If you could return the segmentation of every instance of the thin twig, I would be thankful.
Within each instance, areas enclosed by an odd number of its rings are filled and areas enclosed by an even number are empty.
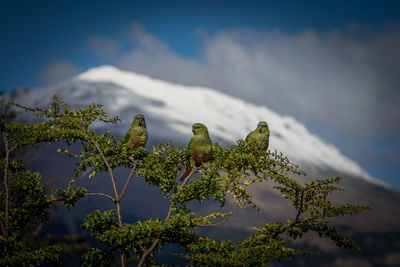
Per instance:
[[[304,197],[304,192],[305,192],[304,188],[301,188],[300,197],[300,202],[296,208],[297,210],[297,214],[295,218],[294,222],[293,222],[289,225],[283,228],[283,232],[282,230],[279,234],[279,232],[276,232],[273,236],[273,238],[275,238],[280,234],[281,234],[295,226],[299,223],[299,216],[303,213]]]
[[[213,176],[218,172],[215,168],[214,171],[210,177],[210,179],[208,181],[207,185],[203,187],[203,190],[202,190],[196,194],[192,194],[192,195],[188,197],[192,198],[189,200],[195,199],[195,198],[200,196],[202,194],[208,189],[210,185],[212,180],[212,176]]]
[[[107,198],[114,202],[115,202],[115,199],[113,198],[109,195],[102,193],[86,193],[86,196],[102,196]]]
[[[93,141],[93,144],[99,153],[107,167],[112,183],[115,196],[115,198],[118,198],[118,194],[116,186],[115,179],[113,174],[112,169],[108,161],[105,157],[97,142],[95,141]]]
[[[149,249],[145,250],[139,262],[138,267],[141,267],[149,254],[151,253],[158,244],[160,241],[160,239],[156,239],[150,247]],[[195,172],[197,169],[197,167],[194,167],[189,174],[184,180],[178,189],[176,193],[177,194],[179,194],[187,182]],[[168,221],[172,213],[173,202],[171,202],[166,219],[165,217],[164,222]]]
[[[61,154],[65,154],[70,156],[71,157],[76,158],[81,157],[80,155],[67,151],[59,151],[61,152],[57,151],[57,153]]]
[[[140,243],[141,242],[136,241],[137,244],[144,253],[146,251]]]
[[[120,228],[123,228],[122,221],[120,205],[120,199],[118,194],[115,180],[112,169],[108,161],[104,155],[97,142],[93,140],[93,144],[99,153],[107,167],[113,187],[115,197],[114,199],[114,203],[116,207],[118,219],[118,221]],[[125,256],[123,252],[120,252],[121,263],[122,267],[125,267]]]
[[[225,216],[222,221],[221,221],[217,223],[205,224],[200,225],[198,226],[205,227],[213,227],[221,225],[227,221],[232,215],[232,214]]]
[[[304,199],[304,190],[305,192],[304,188],[301,188],[300,197],[300,203],[298,205],[298,210],[297,210],[298,212],[295,219],[295,223],[297,223],[300,215],[301,215],[303,211]]]
[[[183,188],[187,182],[191,177],[197,170],[197,167],[194,167],[189,174],[188,177],[186,177],[178,189],[176,193],[177,194],[181,193],[180,192]],[[167,216],[164,221],[165,223],[168,219],[169,221],[170,216],[172,213],[173,201],[170,205],[169,210]]]
[[[141,267],[143,264],[148,255],[149,255],[158,244],[160,240],[161,239],[156,239],[148,250],[144,251],[143,255],[142,256],[138,265],[138,267]]]
[[[135,173],[136,166],[137,164],[137,160],[136,162],[135,160],[134,165],[126,181],[122,191],[120,195],[121,200],[124,195],[127,189],[129,183],[132,178],[134,173]]]

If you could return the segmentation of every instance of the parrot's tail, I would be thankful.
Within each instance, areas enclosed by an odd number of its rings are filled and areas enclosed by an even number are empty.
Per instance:
[[[193,167],[189,166],[187,166],[185,171],[181,177],[180,180],[182,180],[182,181],[186,179],[190,174],[192,171]]]

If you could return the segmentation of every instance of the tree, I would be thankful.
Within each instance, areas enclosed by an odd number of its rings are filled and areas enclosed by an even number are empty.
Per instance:
[[[18,115],[1,99],[0,104],[0,151],[1,157],[0,166],[2,177],[0,184],[0,222],[1,226],[0,247],[1,254],[0,261],[0,266],[39,266],[45,263],[54,265],[60,263],[60,258],[68,258],[86,248],[90,247],[82,235],[46,235],[38,237],[44,224],[48,221],[51,207],[56,205],[59,199],[57,195],[41,184],[42,177],[40,173],[29,170],[21,159],[34,148],[38,148],[38,143],[23,139],[20,132],[29,130],[25,124],[10,122]]]
[[[14,104],[42,120],[31,124],[14,123],[4,124],[5,133],[13,133],[17,138],[13,140],[13,147],[21,147],[28,144],[49,143],[64,143],[69,145],[73,142],[79,142],[83,149],[78,153],[72,153],[66,148],[60,148],[57,152],[80,160],[74,176],[90,169],[89,179],[95,181],[96,174],[107,172],[113,188],[113,194],[109,195],[102,192],[89,192],[86,188],[74,186],[75,181],[71,180],[66,189],[58,189],[55,193],[57,200],[62,200],[67,208],[74,205],[82,197],[103,197],[114,203],[115,209],[101,211],[97,210],[86,216],[83,226],[102,244],[102,248],[93,248],[84,255],[84,266],[107,266],[116,261],[117,254],[122,267],[129,261],[135,261],[138,266],[157,264],[154,258],[161,248],[169,244],[177,244],[185,248],[185,252],[178,255],[189,260],[189,265],[210,266],[214,265],[229,266],[253,266],[264,265],[274,259],[291,258],[300,253],[306,253],[290,247],[290,242],[309,231],[313,231],[333,240],[340,247],[359,249],[353,241],[340,233],[339,229],[331,225],[329,218],[340,215],[360,213],[369,208],[353,204],[334,206],[327,197],[332,191],[342,190],[335,185],[340,182],[340,177],[324,180],[314,180],[309,183],[301,184],[289,176],[293,174],[305,174],[280,153],[260,150],[250,151],[244,140],[238,140],[237,144],[224,148],[214,142],[212,156],[210,161],[196,168],[182,181],[178,179],[178,173],[186,167],[185,158],[187,148],[183,146],[177,147],[170,143],[157,145],[149,152],[142,148],[131,151],[123,140],[113,136],[107,131],[99,135],[90,127],[94,122],[115,123],[119,121],[118,117],[110,118],[100,105],[92,104],[85,108],[76,110],[72,109],[55,96],[51,109],[32,108]],[[239,208],[249,205],[259,209],[247,189],[249,185],[265,181],[274,183],[276,189],[289,201],[297,212],[296,217],[284,222],[269,222],[259,228],[253,228],[255,232],[239,243],[229,240],[218,241],[198,235],[194,229],[201,227],[216,227],[235,214],[232,212],[211,213],[205,216],[197,216],[187,205],[192,201],[203,201],[212,199],[223,206],[228,196],[233,198]],[[150,219],[130,224],[123,222],[120,204],[127,192],[134,175],[159,188],[164,198],[171,202],[164,218]],[[124,181],[122,191],[118,191],[117,180],[114,173],[116,168],[129,168],[129,174]],[[9,164],[6,162],[1,166],[6,174]]]
[[[40,173],[31,171],[26,168],[22,161],[15,158],[17,155],[22,153],[25,146],[30,144],[27,142],[20,142],[18,130],[24,128],[26,125],[10,123],[10,121],[16,117],[16,113],[10,109],[10,106],[4,104],[4,99],[2,99],[0,105],[0,151],[1,157],[0,166],[3,179],[0,183],[0,208],[1,206],[0,217],[1,230],[0,245],[1,255],[0,262],[0,266],[38,266],[43,263],[53,263],[57,262],[59,258],[60,246],[53,244],[38,246],[31,242],[40,230],[40,227],[32,229],[35,225],[43,223],[47,221],[49,213],[48,211],[52,201],[53,196],[46,194],[43,187],[40,185],[41,177]]]

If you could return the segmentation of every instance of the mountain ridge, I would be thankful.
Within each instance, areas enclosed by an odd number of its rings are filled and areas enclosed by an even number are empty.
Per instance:
[[[152,145],[173,140],[176,143],[186,145],[191,136],[191,124],[198,121],[206,124],[213,140],[230,144],[246,136],[249,131],[255,128],[259,120],[267,120],[271,130],[271,147],[281,152],[308,172],[308,176],[293,177],[300,183],[316,177],[328,177],[343,175],[344,179],[340,184],[345,190],[332,194],[329,200],[335,204],[354,203],[370,206],[372,210],[355,216],[334,218],[333,223],[340,226],[350,236],[360,238],[360,245],[366,253],[360,254],[339,250],[326,239],[316,238],[312,235],[296,241],[295,245],[305,245],[312,249],[319,248],[326,254],[322,257],[308,259],[300,256],[286,266],[354,266],[354,259],[362,266],[393,266],[393,256],[395,264],[400,264],[400,244],[395,237],[400,235],[399,228],[400,216],[397,205],[400,200],[400,193],[373,179],[355,162],[341,154],[339,150],[308,131],[306,127],[291,117],[279,115],[266,107],[255,105],[204,87],[190,87],[152,79],[146,76],[123,71],[107,65],[90,70],[62,83],[40,89],[19,89],[9,96],[14,101],[23,105],[44,107],[48,108],[54,94],[73,108],[84,108],[90,103],[104,104],[104,109],[112,116],[118,115],[122,119],[121,123],[105,125],[99,122],[93,125],[96,130],[104,131],[106,127],[112,134],[122,137],[128,129],[132,119],[137,113],[144,113],[149,134],[148,151]],[[236,215],[223,225],[229,233],[251,231],[251,227],[258,226],[270,221],[283,221],[294,216],[295,210],[273,187],[273,181],[267,181],[248,188],[261,209],[260,213],[250,207],[239,209],[229,198],[222,208],[212,201],[201,203],[191,203],[197,215],[206,210],[224,210],[235,211]],[[136,186],[130,186],[129,191],[121,205],[124,212],[123,217],[129,222],[164,216],[169,204],[155,187],[147,184],[144,179],[133,179]],[[60,155],[53,156],[57,145],[43,145],[35,158],[39,159],[31,164],[33,169],[42,173],[44,177],[57,177],[55,186],[65,187],[73,173],[76,164],[72,161],[67,161]],[[52,217],[52,224],[63,225],[71,233],[79,233],[82,216],[96,209],[113,208],[105,201],[84,198],[71,211],[59,210]],[[95,184],[84,175],[77,180],[77,186],[83,186],[94,192],[107,192],[111,190],[108,177],[104,174],[98,174]],[[116,177],[127,176],[127,169],[119,169],[115,171]]]
[[[21,94],[14,94],[14,100],[21,104],[32,105],[50,104],[52,95],[56,94],[64,101],[74,107],[84,106],[91,102],[103,104],[106,111],[113,115],[117,115],[123,119],[121,126],[115,129],[122,136],[130,123],[131,118],[138,113],[144,113],[147,120],[150,135],[155,135],[159,139],[164,140],[162,134],[169,134],[180,143],[185,144],[191,135],[191,123],[202,122],[207,126],[213,140],[220,140],[231,143],[244,138],[248,132],[254,129],[258,121],[264,120],[268,122],[271,132],[270,149],[280,151],[296,163],[304,165],[311,170],[315,168],[332,169],[340,173],[347,173],[353,176],[362,178],[368,181],[382,186],[389,187],[385,182],[375,179],[356,162],[342,154],[338,148],[324,141],[319,137],[309,132],[307,128],[293,117],[287,116],[282,116],[266,107],[253,104],[206,87],[180,85],[156,79],[140,74],[121,70],[109,65],[106,65],[90,69],[58,85],[40,89],[28,90]]]

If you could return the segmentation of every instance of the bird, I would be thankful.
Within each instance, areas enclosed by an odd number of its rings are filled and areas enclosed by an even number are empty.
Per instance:
[[[245,141],[247,145],[248,143],[251,152],[255,152],[256,149],[263,150],[267,150],[269,145],[269,141],[270,133],[268,125],[265,121],[260,121],[258,124],[256,129],[252,131],[247,135]]]
[[[187,165],[185,171],[180,179],[185,180],[189,175],[192,171],[194,167],[198,167],[202,163],[206,162],[210,159],[212,152],[212,142],[209,136],[208,130],[206,126],[200,123],[194,123],[192,127],[193,136],[189,142],[187,152],[186,154],[187,158]]]
[[[134,117],[134,118],[129,129],[124,138],[124,143],[128,143],[128,148],[133,151],[140,147],[146,148],[144,147],[146,146],[148,139],[148,135],[146,127],[145,119],[143,114],[139,114]]]

